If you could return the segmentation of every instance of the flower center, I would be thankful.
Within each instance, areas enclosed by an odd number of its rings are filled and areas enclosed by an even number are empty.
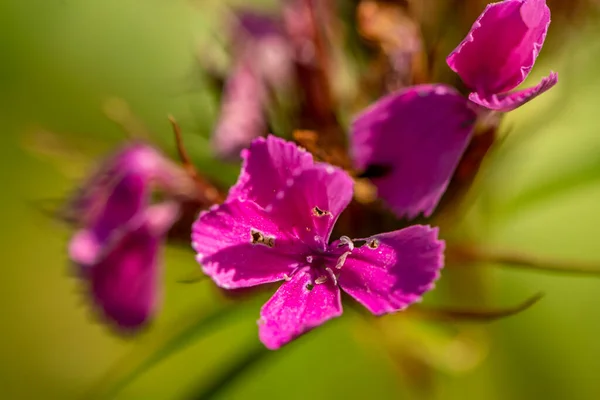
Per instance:
[[[306,257],[306,263],[310,265],[311,269],[318,274],[313,283],[307,284],[307,289],[312,290],[316,284],[317,285],[322,284],[330,280],[336,285],[342,268],[346,261],[347,257],[351,254],[354,249],[354,244],[352,240],[346,236],[342,236],[337,246],[330,248],[325,252],[317,254],[311,254]]]

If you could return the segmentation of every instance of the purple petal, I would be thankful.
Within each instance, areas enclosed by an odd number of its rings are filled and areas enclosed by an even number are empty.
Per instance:
[[[306,168],[293,178],[289,178],[285,188],[276,193],[274,203],[268,207],[274,220],[280,228],[292,233],[294,237],[311,247],[322,250],[326,249],[334,225],[342,211],[346,208],[352,198],[353,192],[353,180],[345,171],[327,164],[319,163],[310,168]]]
[[[97,239],[96,235],[90,230],[85,229],[76,233],[70,240],[68,249],[70,261],[71,260],[79,266],[89,266],[95,264],[102,254],[102,244]]]
[[[235,16],[237,19],[237,29],[233,34],[234,39],[244,41],[250,38],[257,38],[273,36],[278,36],[283,34],[283,28],[279,20],[268,14],[256,12],[255,10],[243,9],[235,10]]]
[[[254,139],[266,133],[265,107],[267,100],[267,91],[264,83],[248,61],[242,61],[231,74],[226,83],[221,104],[221,110],[217,125],[212,135],[211,142],[213,150],[221,159],[233,159],[238,158],[241,150],[247,148]]]
[[[259,337],[266,347],[272,350],[277,349],[300,335],[305,333],[329,320],[342,314],[342,308],[339,290],[331,279],[317,285],[314,281],[318,278],[310,268],[306,268],[297,272],[289,282],[284,283],[268,302],[261,308],[261,318],[259,322]]]
[[[69,243],[69,256],[71,260],[80,266],[88,266],[94,264],[101,255],[113,235],[117,232],[127,229],[128,225],[138,216],[145,206],[148,196],[148,187],[144,177],[134,173],[129,173],[123,176],[115,176],[112,191],[106,190],[104,204],[100,203],[102,196],[93,199],[96,209],[87,209],[89,221],[88,226],[76,233]]]
[[[106,318],[115,322],[122,328],[133,329],[138,328],[148,321],[155,311],[158,304],[158,284],[160,272],[159,260],[162,238],[177,215],[176,208],[169,203],[148,208],[141,222],[130,230],[122,233],[106,252],[98,263],[89,268],[89,279],[93,296],[96,304],[103,312]]]
[[[198,262],[202,265],[203,271],[221,287],[229,289],[247,287],[285,279],[287,274],[291,274],[298,265],[298,261],[305,250],[302,243],[290,236],[290,233],[278,226],[279,221],[273,220],[271,215],[254,202],[235,199],[202,213],[192,228],[192,246],[196,250]]]
[[[489,4],[474,24],[467,36],[462,42],[447,58],[447,62],[451,69],[458,73],[466,85],[484,97],[509,91],[513,89],[523,82],[532,68],[544,42],[550,22],[550,11],[544,0],[507,0],[502,2]]]
[[[530,101],[551,88],[558,82],[558,74],[552,71],[549,76],[542,79],[539,84],[534,87],[510,93],[492,95],[488,98],[483,98],[477,93],[471,93],[468,98],[475,103],[489,109],[503,112],[507,112],[515,109]]]
[[[378,315],[403,310],[411,304],[420,300],[422,295],[434,287],[434,282],[439,276],[440,270],[443,266],[443,258],[444,242],[437,239],[438,229],[420,225],[415,225],[404,229],[373,236],[366,239],[366,243],[352,252],[341,267],[338,282],[342,289],[362,304],[374,314]]]
[[[266,139],[259,138],[253,141],[249,149],[242,151],[243,164],[238,181],[229,192],[228,199],[242,198],[251,200],[264,207],[272,203],[275,198],[276,193],[286,186],[286,182],[293,177],[296,170],[312,166],[314,162],[311,155],[291,142],[269,135]]]
[[[427,217],[432,213],[445,190],[454,171],[469,142],[476,117],[475,113],[469,108],[468,101],[452,88],[444,85],[419,85],[386,96],[361,113],[355,120],[352,127],[352,155],[357,169],[366,169],[371,166],[382,166],[390,172],[385,176],[371,178],[377,188],[379,197],[386,201],[398,217],[406,216],[412,218],[423,212]]]
[[[109,195],[102,209],[98,214],[94,223],[92,229],[99,242],[105,242],[115,230],[125,225],[141,211],[148,202],[149,190],[148,181],[146,177],[140,174],[134,173],[127,173],[118,181]]]

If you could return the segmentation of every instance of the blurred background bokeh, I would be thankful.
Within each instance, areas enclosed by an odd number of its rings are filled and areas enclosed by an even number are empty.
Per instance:
[[[239,166],[215,161],[208,142],[218,111],[218,95],[202,71],[202,65],[223,63],[226,5],[220,0],[3,0],[0,4],[0,160],[3,190],[0,202],[2,270],[0,285],[0,397],[7,399],[86,399],[109,384],[125,362],[142,364],[171,334],[221,307],[221,296],[208,280],[186,285],[179,281],[198,269],[188,248],[173,246],[166,250],[163,311],[149,330],[138,337],[116,337],[90,313],[80,282],[73,278],[65,250],[70,231],[50,214],[83,178],[94,161],[125,139],[127,130],[146,134],[170,155],[176,155],[168,114],[174,115],[183,128],[185,143],[198,169],[225,185],[234,182]],[[600,281],[597,277],[540,272],[489,265],[478,265],[478,284],[490,306],[512,305],[540,291],[546,296],[526,312],[488,324],[465,323],[457,336],[436,325],[416,326],[399,323],[390,342],[422,337],[426,344],[400,363],[358,314],[349,312],[278,352],[263,354],[256,337],[256,320],[263,297],[244,301],[205,332],[192,334],[113,394],[118,399],[184,399],[209,390],[214,398],[253,399],[416,398],[451,399],[600,399]],[[560,82],[553,90],[511,114],[501,124],[507,135],[486,159],[478,177],[478,188],[458,231],[490,246],[573,263],[600,261],[600,128],[598,123],[600,104],[600,31],[597,2],[569,2],[560,0],[548,2],[554,14],[548,40],[529,81],[536,82],[551,69],[560,73]],[[435,18],[436,3],[453,3],[468,10],[463,18],[449,26],[439,54],[447,54],[458,42],[486,2],[431,0],[422,3],[424,22]],[[461,272],[450,272],[442,279],[440,291],[461,281]],[[278,6],[276,0],[236,3],[265,10]],[[453,298],[454,306],[470,306],[467,286],[464,298]],[[432,295],[432,303],[448,305],[448,297]],[[441,59],[440,77],[451,74]],[[236,365],[247,366],[233,373]],[[234,378],[219,383],[228,374]]]

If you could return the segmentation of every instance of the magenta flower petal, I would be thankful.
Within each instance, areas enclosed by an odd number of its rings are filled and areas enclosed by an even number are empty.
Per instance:
[[[288,180],[286,188],[276,193],[274,203],[268,208],[272,210],[272,219],[278,222],[279,226],[289,232],[293,232],[295,238],[318,249],[323,250],[327,247],[332,230],[339,216],[351,201],[353,193],[353,181],[345,171],[330,165],[316,163],[313,167],[304,169],[295,177]]]
[[[422,295],[434,287],[434,282],[439,276],[443,263],[444,242],[437,238],[438,229],[420,225],[415,225],[404,229],[373,236],[364,240],[365,244],[355,249],[347,257],[340,271],[338,280],[340,287],[374,314],[378,315],[402,310],[411,304],[420,300]]]
[[[85,229],[84,230],[78,231],[70,240],[68,247],[69,258],[75,263],[80,266],[88,266],[96,263],[102,254],[102,245],[104,244],[99,242],[95,234],[91,230]]]
[[[69,255],[74,262],[82,266],[94,263],[100,255],[99,253],[107,243],[107,242],[115,232],[126,227],[132,219],[136,217],[145,207],[149,195],[146,178],[139,174],[130,172],[120,176],[114,176],[112,191],[105,194],[106,198],[94,198],[96,210],[88,210],[90,217],[89,226],[79,232],[74,236],[69,245]],[[102,205],[101,200],[105,201]]]
[[[288,181],[294,177],[295,171],[303,168],[312,166],[314,162],[311,155],[291,142],[269,135],[266,139],[260,138],[253,141],[250,147],[242,152],[243,164],[238,181],[229,192],[228,199],[240,198],[249,199],[264,207],[268,206],[275,198],[276,193],[286,187]]]
[[[314,283],[317,278],[314,269],[305,268],[297,272],[289,282],[284,283],[267,303],[261,309],[259,324],[259,337],[266,347],[272,350],[277,349],[302,334],[307,332],[329,320],[342,314],[342,308],[339,289],[334,285],[332,279],[319,284]]]
[[[553,87],[558,81],[558,74],[552,71],[549,76],[542,79],[539,84],[534,87],[514,92],[502,94],[493,95],[488,98],[483,98],[477,93],[471,93],[468,98],[475,103],[489,109],[497,111],[506,112],[513,110],[532,100],[533,99]]]
[[[197,253],[197,260],[202,266],[204,272],[208,275],[221,287],[229,289],[247,287],[282,280],[296,268],[304,247],[301,242],[294,242],[289,232],[278,226],[279,221],[271,218],[270,214],[252,201],[235,199],[202,213],[192,228],[192,245]]]
[[[115,234],[128,229],[128,225],[144,211],[148,205],[153,187],[158,187],[171,194],[186,195],[197,190],[195,183],[184,170],[166,158],[155,149],[142,143],[134,143],[124,147],[107,159],[93,175],[84,184],[75,196],[71,199],[66,208],[66,218],[81,228],[69,243],[69,255],[73,261],[81,266],[93,264],[98,258],[100,253]]]
[[[367,170],[372,166],[381,166],[389,172],[384,176],[371,178],[380,196],[399,217],[406,216],[412,219],[422,211],[426,217],[431,215],[445,190],[454,171],[469,142],[476,117],[475,113],[469,108],[468,101],[452,88],[444,85],[419,85],[389,95],[381,99],[360,114],[353,123],[351,140],[354,163],[357,168]]]
[[[466,37],[448,57],[447,62],[451,69],[458,73],[467,86],[484,98],[512,90],[524,81],[532,68],[544,42],[550,22],[550,11],[544,0],[508,0],[488,5],[474,24]]]
[[[122,328],[131,329],[139,328],[155,313],[158,302],[158,281],[160,277],[160,246],[166,232],[174,221],[177,215],[177,207],[173,204],[167,203],[148,208],[139,223],[130,225],[128,230],[121,233],[105,252],[100,260],[88,270],[91,289],[96,306],[100,308],[106,318],[114,322]]]

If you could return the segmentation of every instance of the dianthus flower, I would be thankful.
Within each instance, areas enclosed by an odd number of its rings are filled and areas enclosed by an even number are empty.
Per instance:
[[[135,329],[146,323],[153,314],[158,304],[158,282],[160,274],[160,244],[178,214],[178,205],[168,202],[150,206],[151,187],[156,184],[166,187],[174,184],[178,177],[177,170],[152,147],[136,144],[124,148],[107,160],[85,185],[70,205],[80,229],[69,242],[69,256],[78,267],[81,277],[87,281],[94,304],[108,320],[125,329]]]
[[[275,349],[328,320],[342,314],[340,288],[376,315],[403,310],[432,288],[443,265],[444,242],[437,238],[437,229],[422,225],[354,240],[344,236],[330,243],[330,236],[336,220],[352,199],[353,181],[345,171],[324,163],[315,163],[309,154],[292,143],[270,136],[266,139],[259,138],[243,153],[244,163],[239,179],[224,203],[202,213],[193,226],[192,243],[204,272],[222,288],[233,289],[280,281],[285,281],[274,295],[260,310],[259,337],[268,348]]]

